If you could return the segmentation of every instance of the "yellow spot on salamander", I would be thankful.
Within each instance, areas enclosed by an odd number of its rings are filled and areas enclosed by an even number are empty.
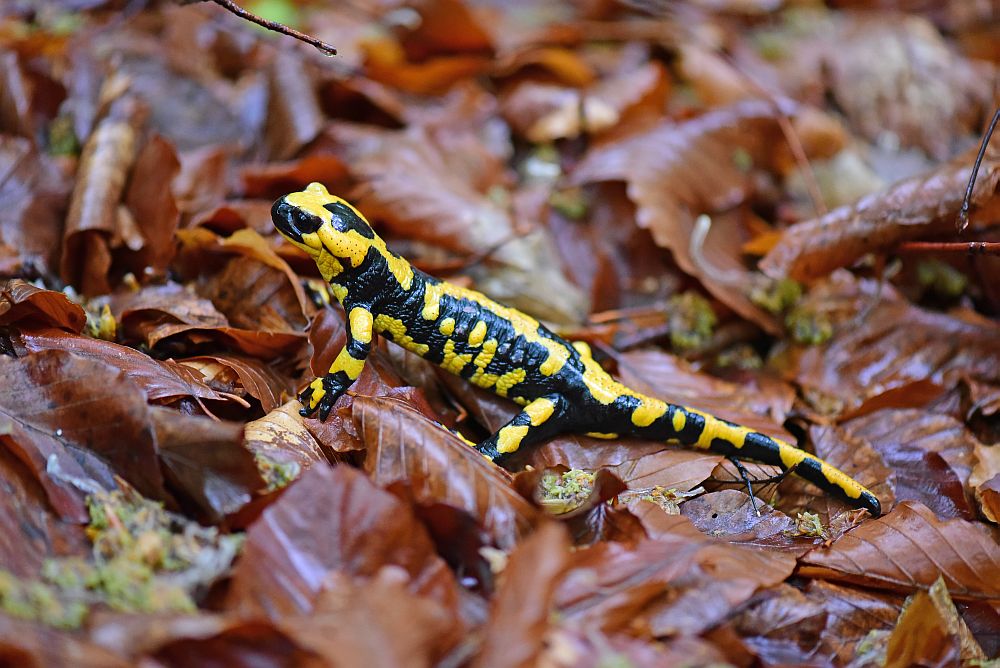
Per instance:
[[[370,311],[362,307],[356,307],[351,310],[349,317],[351,334],[353,338],[362,343],[366,344],[371,342],[373,331],[373,317]]]
[[[529,430],[529,426],[507,426],[502,428],[498,433],[498,442],[497,449],[502,454],[506,454],[514,452],[520,447],[520,443]]]
[[[487,333],[487,327],[486,322],[479,320],[470,332],[468,340],[468,345],[472,347],[477,347],[482,344]]]
[[[675,410],[672,417],[672,425],[675,432],[679,432],[683,431],[686,425],[686,417],[685,413],[681,410]]]
[[[319,404],[326,392],[321,378],[317,378],[308,385],[312,390],[309,401],[311,409],[315,409]]]
[[[615,439],[619,438],[619,434],[615,433],[595,432],[587,432],[585,435],[593,438],[609,440]]]
[[[665,403],[655,399],[649,398],[642,398],[640,404],[633,412],[631,417],[632,423],[639,427],[646,427],[650,425],[657,419],[666,413],[667,407]]]
[[[495,386],[495,392],[500,396],[507,397],[509,390],[526,378],[526,371],[522,368],[518,368],[501,375],[498,379]]]
[[[330,283],[331,291],[338,302],[343,303],[344,299],[348,296],[348,288],[342,284],[336,283]]]
[[[365,365],[365,360],[361,359],[357,359],[350,355],[345,349],[337,356],[331,371],[343,370],[351,380],[356,380],[360,375]]]
[[[590,346],[586,342],[580,341],[573,341],[572,345],[577,352],[583,357],[588,358],[592,358],[592,352]]]
[[[425,283],[424,306],[421,315],[426,320],[437,320],[440,314],[441,299],[443,292],[440,288],[440,284],[436,283],[428,282]]]
[[[449,339],[444,346],[443,359],[440,365],[443,369],[457,375],[472,361],[472,353],[461,354],[455,353],[455,342]]]
[[[374,320],[374,330],[380,333],[388,332],[394,342],[404,348],[420,356],[424,356],[429,350],[429,345],[415,342],[413,338],[407,334],[407,329],[405,325],[401,320],[382,314],[378,314]]]
[[[439,330],[443,335],[448,336],[452,335],[456,324],[453,318],[448,317],[448,318],[443,319],[439,325]]]
[[[530,424],[533,426],[539,426],[548,420],[554,412],[555,405],[553,401],[544,397],[534,400],[525,407],[524,411],[530,418]]]
[[[499,342],[495,339],[489,339],[483,343],[481,351],[476,356],[473,360],[476,369],[470,380],[473,384],[487,389],[492,387],[496,383],[499,376],[495,374],[488,374],[484,371],[494,358]]]
[[[324,280],[329,282],[338,275],[343,272],[343,266],[338,260],[329,253],[325,251],[321,251],[315,259],[316,264]]]
[[[807,458],[807,453],[788,444],[779,441],[779,456],[783,466],[788,469],[798,465]]]

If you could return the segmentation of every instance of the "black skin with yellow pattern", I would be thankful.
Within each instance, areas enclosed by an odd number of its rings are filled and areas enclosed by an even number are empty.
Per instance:
[[[866,509],[875,517],[882,512],[877,497],[850,477],[811,454],[782,441],[700,411],[646,396],[617,382],[594,361],[586,344],[567,342],[525,314],[492,301],[480,293],[444,282],[425,274],[388,249],[359,212],[344,200],[328,193],[322,185],[315,182],[302,191],[281,197],[272,208],[272,221],[284,237],[311,256],[348,315],[347,343],[325,376],[315,380],[300,394],[304,416],[317,412],[324,421],[336,401],[359,376],[376,333],[475,384],[516,402],[524,408],[508,423],[476,448],[498,464],[521,448],[532,446],[565,431],[668,441],[729,456],[757,460],[792,472],[853,506]]]

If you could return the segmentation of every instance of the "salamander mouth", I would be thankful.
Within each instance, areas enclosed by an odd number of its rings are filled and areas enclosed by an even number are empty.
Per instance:
[[[271,211],[272,222],[281,234],[293,241],[303,243],[302,235],[316,232],[323,222],[320,218],[304,211],[300,208],[289,204],[283,196],[273,204]]]

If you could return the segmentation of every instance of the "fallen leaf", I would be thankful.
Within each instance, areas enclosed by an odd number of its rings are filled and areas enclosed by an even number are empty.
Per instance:
[[[301,404],[294,400],[270,411],[265,417],[246,423],[244,433],[244,441],[248,450],[258,456],[279,464],[294,466],[293,477],[297,477],[303,471],[316,464],[326,460],[319,444],[303,423],[298,412]],[[264,476],[270,484],[276,483],[265,470]]]
[[[565,529],[556,523],[547,523],[542,525],[513,551],[503,572],[497,592],[493,598],[490,615],[482,645],[473,666],[512,668],[535,665],[545,648],[544,641],[553,616],[554,596],[560,577],[568,567],[570,542]]]
[[[31,666],[54,665],[72,665],[81,668],[126,668],[134,664],[97,645],[67,633],[50,628],[42,624],[18,620],[6,615],[0,615],[0,656],[10,665]]]
[[[366,447],[365,468],[375,484],[384,488],[397,481],[409,485],[415,499],[422,504],[441,503],[462,509],[477,519],[480,526],[501,549],[509,549],[540,520],[539,513],[511,487],[507,477],[499,468],[487,461],[466,443],[415,410],[389,398],[355,396],[353,404],[354,421]]]
[[[0,138],[0,202],[4,203],[0,210],[0,274],[6,276],[38,274],[50,274],[59,263],[58,255],[64,216],[71,188],[58,168],[49,157],[37,151],[29,139],[2,134]]]
[[[733,621],[737,633],[765,665],[803,665],[817,662],[821,650],[821,634],[827,624],[828,613],[823,607],[790,585],[782,584],[762,594],[762,600],[737,615]]]
[[[663,121],[634,135],[592,148],[572,173],[572,183],[581,184],[599,181],[626,181],[629,196],[637,205],[636,223],[650,231],[657,245],[669,249],[682,270],[700,279],[713,296],[741,313],[759,313],[762,321],[767,319],[739,287],[750,287],[746,271],[741,267],[739,245],[727,244],[726,248],[734,257],[718,252],[701,252],[704,260],[733,273],[738,286],[719,281],[713,273],[706,272],[692,252],[690,243],[698,214],[722,212],[747,201],[752,191],[751,171],[740,167],[739,158],[751,162],[750,167],[766,166],[773,158],[772,149],[781,142],[777,107],[766,101],[746,100],[683,122]],[[735,239],[732,229],[720,234],[716,229],[715,244]]]
[[[681,513],[690,520],[703,533],[727,542],[767,549],[786,551],[799,556],[806,553],[818,541],[814,538],[801,536],[796,530],[796,523],[785,514],[768,506],[761,500],[757,500],[760,516],[755,512],[748,497],[744,492],[733,490],[722,490],[688,500],[681,505]]]
[[[113,473],[122,477],[146,496],[163,500],[167,495],[157,457],[156,444],[150,429],[150,417],[145,394],[138,385],[118,369],[109,364],[63,351],[52,350],[17,359],[0,356],[0,369],[7,380],[6,392],[0,398],[0,420],[6,423],[8,446],[32,469],[55,508],[68,521],[84,521],[87,517],[82,500],[85,492],[114,488]]]
[[[0,325],[36,326],[40,325],[59,328],[74,333],[81,332],[86,322],[86,314],[80,305],[71,301],[64,293],[38,288],[20,279],[0,281]]]
[[[200,375],[193,370],[175,362],[155,360],[148,355],[132,348],[106,341],[78,335],[71,335],[56,329],[40,329],[42,330],[23,331],[13,339],[18,352],[37,353],[44,351],[70,351],[75,355],[111,365],[122,371],[141,388],[149,401],[169,401],[184,397],[208,400],[226,401],[227,397],[207,386]]]
[[[326,466],[313,466],[249,528],[243,554],[234,571],[226,608],[244,614],[264,615],[273,619],[292,614],[304,614],[312,611],[327,575],[335,570],[356,579],[372,578],[384,565],[403,567],[410,579],[407,590],[417,596],[432,598],[452,612],[457,604],[457,587],[450,571],[436,554],[424,528],[416,521],[410,509],[390,494],[378,489],[360,473],[345,464],[332,469]]]
[[[922,239],[954,232],[955,221],[963,199],[970,171],[967,161],[946,164],[927,174],[903,180],[884,191],[868,195],[852,205],[840,207],[818,218],[802,222],[786,230],[780,239],[759,263],[760,270],[774,278],[786,277],[801,281],[811,280],[827,275],[836,268],[848,266],[864,254],[888,251],[903,241]],[[1000,184],[1000,161],[990,159],[982,164],[972,199],[973,211],[970,215],[972,221],[976,220],[974,210],[994,197]]]
[[[197,370],[202,376],[213,381],[215,385],[235,385],[228,392],[241,390],[259,401],[264,411],[271,411],[281,404],[284,396],[292,394],[293,388],[288,377],[276,370],[273,366],[249,357],[221,353],[212,355],[186,358],[177,363]]]
[[[285,618],[275,625],[305,650],[314,652],[330,665],[383,665],[419,667],[437,665],[461,639],[464,624],[454,611],[435,599],[414,595],[407,572],[398,566],[384,566],[369,582],[355,582],[349,576],[334,572],[324,583],[312,613],[306,616]]]
[[[204,417],[185,415],[163,407],[152,407],[151,412],[152,422],[164,475],[169,487],[181,502],[193,507],[198,518],[203,522],[217,524],[227,515],[233,514],[250,501],[253,494],[264,490],[265,484],[254,462],[253,454],[243,445],[243,424],[236,422],[221,422]]]
[[[939,577],[928,591],[918,591],[908,601],[887,644],[885,666],[889,668],[902,668],[915,665],[930,666],[948,666],[978,660],[982,662],[986,657],[965,626],[948,594],[943,578]]]
[[[646,624],[654,636],[701,632],[722,620],[759,588],[774,585],[784,580],[794,568],[794,557],[784,553],[766,552],[718,542],[701,534],[684,518],[676,517],[680,525],[629,548],[619,543],[604,543],[574,552],[556,595],[558,609],[567,621],[576,624],[595,624],[607,632]]]
[[[917,502],[904,501],[889,513],[863,524],[840,538],[831,547],[814,550],[800,562],[800,574],[805,577],[815,577],[851,582],[870,587],[900,591],[929,588],[939,575],[943,577],[953,598],[965,600],[996,599],[1000,594],[1000,551],[995,538],[980,524],[957,519],[946,521],[938,520],[928,509]]]
[[[82,526],[61,520],[48,499],[45,489],[38,483],[36,474],[17,458],[16,449],[9,444],[10,434],[2,434],[0,438],[0,531],[7,539],[0,541],[0,562],[2,569],[19,578],[29,579],[37,577],[47,559],[65,556],[83,556],[89,553],[90,547]]]
[[[973,321],[918,308],[903,299],[888,286],[880,289],[874,281],[857,279],[845,272],[836,272],[828,280],[811,291],[804,307],[826,315],[835,323],[832,338],[822,345],[789,347],[778,360],[778,365],[787,377],[795,380],[806,392],[834,398],[843,405],[838,410],[858,408],[867,398],[919,381],[928,380],[945,387],[953,386],[963,375],[996,385],[1000,383],[1000,350],[995,344],[998,334],[997,326],[982,320]]]
[[[126,222],[119,209],[125,189],[127,177],[133,165],[138,147],[140,130],[144,121],[144,112],[136,99],[127,95],[118,99],[107,116],[101,120],[85,144],[66,219],[60,273],[63,280],[78,287],[86,296],[110,292],[109,272],[113,261],[112,250],[120,245]]]
[[[903,597],[878,591],[848,587],[820,580],[811,580],[805,588],[806,597],[812,604],[816,604],[828,614],[825,627],[822,631],[825,652],[840,664],[846,664],[858,655],[858,645],[863,642],[874,632],[887,633],[895,624],[903,603]]]

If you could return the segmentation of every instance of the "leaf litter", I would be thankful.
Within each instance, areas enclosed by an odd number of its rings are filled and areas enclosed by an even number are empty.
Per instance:
[[[331,59],[259,32],[212,6],[137,6],[128,21],[105,21],[122,9],[98,0],[79,12],[13,10],[0,25],[0,486],[0,654],[18,663],[92,665],[601,665],[975,665],[1000,653],[998,516],[1000,508],[997,258],[955,256],[947,247],[994,241],[999,230],[996,149],[986,151],[964,236],[954,230],[978,132],[994,101],[998,55],[981,41],[996,19],[953,9],[896,12],[751,3],[528,4],[519,13],[461,0],[428,0],[405,6],[310,7],[270,3],[343,54]],[[324,422],[301,418],[295,392],[328,366],[345,343],[345,321],[308,258],[274,234],[268,214],[271,199],[312,182],[321,181],[363,209],[392,247],[425,269],[509,303],[592,345],[600,362],[634,388],[714,413],[806,447],[874,489],[887,513],[873,520],[793,477],[748,464],[760,514],[723,457],[651,443],[564,434],[521,456],[513,475],[488,463],[469,447],[508,420],[516,408],[379,341],[358,381]]]

